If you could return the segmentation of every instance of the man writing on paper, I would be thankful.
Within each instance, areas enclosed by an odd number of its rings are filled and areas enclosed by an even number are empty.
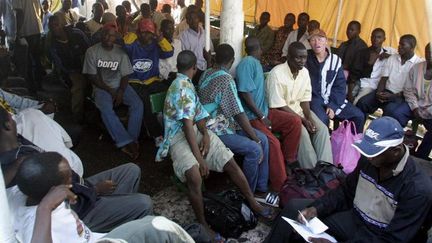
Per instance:
[[[371,122],[362,139],[352,145],[363,155],[355,171],[348,175],[345,182],[337,189],[331,190],[321,198],[314,201],[307,199],[293,199],[285,207],[281,215],[292,219],[301,218],[297,210],[301,210],[301,214],[308,220],[318,216],[330,229],[326,232],[342,242],[410,242],[416,235],[428,216],[432,205],[432,187],[430,178],[423,172],[409,155],[409,149],[403,144],[404,130],[394,118],[384,116]],[[265,242],[285,242],[292,241],[295,236],[289,224],[283,218],[278,219]],[[330,242],[324,239],[308,239],[312,242]]]

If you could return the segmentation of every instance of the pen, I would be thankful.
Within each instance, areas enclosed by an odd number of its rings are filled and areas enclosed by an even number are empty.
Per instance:
[[[301,217],[304,222],[304,223],[308,228],[309,226],[308,221],[307,220],[301,212],[301,211],[298,210],[299,213]]]

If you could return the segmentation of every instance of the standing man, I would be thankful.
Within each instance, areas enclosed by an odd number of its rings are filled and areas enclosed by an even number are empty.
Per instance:
[[[197,85],[202,73],[206,70],[208,66],[211,66],[211,54],[205,50],[205,34],[204,30],[200,25],[200,21],[197,7],[189,7],[186,16],[186,20],[189,27],[181,33],[180,40],[182,44],[182,50],[190,50],[194,53],[197,58],[197,67],[198,69],[193,79],[193,83]]]
[[[337,50],[335,54],[337,54],[341,59],[344,72],[348,85],[348,90],[347,99],[351,102],[355,101],[352,94],[355,83],[354,77],[351,77],[351,72],[353,71],[355,58],[361,50],[367,48],[367,44],[360,38],[361,26],[360,22],[356,21],[351,21],[348,25],[346,30],[346,34],[348,38],[348,40],[342,43]]]
[[[309,21],[310,18],[308,14],[303,12],[298,15],[297,23],[298,25],[298,29],[291,32],[288,36],[282,49],[282,57],[286,57],[288,54],[288,48],[290,44],[297,41],[303,43],[303,44],[307,49],[311,49],[310,45],[308,41],[308,37],[309,35],[307,29]]]
[[[269,143],[269,175],[271,186],[274,191],[279,191],[287,177],[286,167],[286,163],[289,165],[297,161],[297,155],[301,132],[301,119],[296,115],[275,109],[269,110],[267,101],[265,95],[265,86],[263,70],[259,60],[262,53],[259,40],[255,37],[248,37],[245,43],[248,56],[242,59],[236,69],[238,91],[246,114],[252,126],[262,132],[267,136]],[[280,140],[274,136],[272,132],[281,132],[282,150]]]
[[[266,89],[270,110],[277,110],[273,112],[284,112],[298,116],[302,122],[301,134],[298,155],[299,164],[303,168],[313,168],[318,160],[325,161],[332,163],[333,161],[329,132],[327,127],[310,109],[310,102],[312,98],[312,88],[308,70],[304,67],[307,57],[307,52],[305,46],[300,42],[293,42],[288,49],[288,58],[287,62],[276,66],[270,73],[266,81],[267,86]]]
[[[27,75],[31,92],[35,92],[41,88],[41,82],[46,73],[41,63],[41,47],[40,49],[41,33],[43,32],[42,21],[39,14],[42,12],[41,5],[39,0],[15,0],[11,2],[16,13],[17,33],[16,39],[25,38],[28,44],[28,75]]]
[[[164,122],[165,130],[164,143],[160,146],[155,160],[158,161],[170,154],[173,164],[174,172],[181,182],[186,182],[188,190],[188,196],[198,222],[204,225],[209,232],[212,232],[205,219],[202,192],[201,187],[203,178],[207,178],[210,170],[221,172],[226,172],[234,183],[245,197],[253,211],[263,216],[272,216],[268,209],[261,206],[255,199],[249,187],[245,176],[233,158],[233,154],[212,131],[207,129],[206,124],[206,119],[209,115],[201,103],[191,80],[196,70],[197,60],[192,51],[183,51],[178,55],[177,64],[178,74],[168,90],[165,101],[164,112]]]
[[[363,130],[365,119],[364,114],[356,107],[346,100],[346,80],[343,71],[341,59],[337,55],[329,53],[327,49],[327,38],[325,32],[322,30],[316,30],[310,35],[309,40],[312,50],[308,51],[307,67],[311,78],[312,90],[312,97],[311,108],[324,124],[329,125],[329,120],[336,118],[342,120],[349,120],[354,122],[357,130],[360,134]]]
[[[84,33],[80,30],[71,26],[62,26],[58,17],[54,15],[49,20],[49,29],[51,33],[51,38],[49,46],[49,53],[55,66],[70,86],[71,90],[71,104],[73,119],[80,124],[84,119],[84,104],[86,95],[90,93],[90,84],[81,72],[83,67],[83,62],[86,50],[90,47],[90,41]]]
[[[162,13],[156,10],[158,6],[158,0],[150,0],[149,2],[151,13],[151,15],[152,19],[156,26],[156,29],[159,29],[161,24],[161,21],[166,18],[165,17]]]
[[[107,129],[117,146],[119,148],[133,159],[137,159],[139,155],[138,144],[138,139],[141,129],[143,113],[143,104],[136,92],[128,84],[129,79],[128,76],[133,73],[132,66],[126,53],[122,50],[120,46],[114,44],[117,34],[115,26],[107,24],[102,28],[102,41],[89,48],[86,53],[84,62],[83,73],[88,75],[94,86],[95,103],[101,113],[102,119]],[[129,116],[127,131],[122,124],[119,118],[113,110],[114,106],[117,106],[123,103],[129,107]]]
[[[406,102],[396,108],[394,112],[395,114],[400,113],[405,113],[408,108],[412,111],[412,117],[420,121],[425,127],[427,131],[424,135],[422,142],[418,148],[416,154],[416,156],[426,160],[430,160],[429,155],[432,149],[432,88],[431,84],[432,76],[432,67],[431,44],[429,43],[425,48],[425,53],[426,61],[414,65],[410,71],[403,91],[404,97]]]
[[[422,61],[422,59],[417,56],[414,51],[416,46],[416,38],[412,35],[407,34],[401,37],[399,42],[398,51],[399,54],[390,56],[384,69],[376,91],[365,96],[358,101],[357,105],[365,114],[372,114],[379,108],[383,108],[383,116],[390,116],[399,121],[402,126],[405,126],[411,118],[411,112],[408,108],[401,112],[397,113],[398,108],[404,101],[403,93],[402,92],[408,77],[409,72],[414,65]]]
[[[76,22],[77,24],[79,20],[79,14],[74,10],[71,8],[72,2],[71,0],[63,0],[62,3],[62,8],[55,13],[53,14],[59,18],[61,26],[63,26],[70,25],[75,26]]]
[[[207,123],[208,128],[218,135],[224,144],[235,153],[244,156],[243,165],[243,171],[248,181],[251,191],[257,194],[263,194],[267,192],[268,188],[268,149],[268,140],[265,134],[253,128],[249,122],[239,98],[234,79],[228,72],[234,61],[234,50],[229,44],[221,44],[216,49],[216,63],[214,67],[209,69],[204,72],[200,81],[198,91],[200,99],[206,110],[210,115],[210,119]]]
[[[93,18],[85,22],[86,26],[90,32],[91,37],[92,36],[103,26],[102,21],[102,17],[104,13],[103,5],[100,3],[94,3],[92,6],[92,10]]]
[[[276,31],[275,38],[274,42],[271,48],[265,53],[263,53],[262,62],[264,66],[272,68],[272,67],[281,63],[282,49],[289,34],[293,31],[293,27],[296,22],[295,17],[295,15],[291,13],[288,13],[285,17],[284,21],[284,25],[282,26]]]
[[[261,49],[264,54],[271,48],[274,42],[275,37],[275,33],[274,32],[268,24],[270,21],[270,17],[271,17],[269,12],[263,12],[260,17],[260,24],[255,27],[252,37],[253,36],[257,37],[260,43]]]

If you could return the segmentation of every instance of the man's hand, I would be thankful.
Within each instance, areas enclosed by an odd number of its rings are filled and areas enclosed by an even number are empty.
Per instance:
[[[98,196],[99,195],[107,195],[112,194],[115,190],[118,184],[111,180],[105,180],[98,182],[95,186],[95,190]]]
[[[117,91],[113,100],[114,104],[115,107],[119,106],[121,103],[122,105],[123,99],[124,90],[119,88]]]
[[[332,242],[324,238],[315,238],[309,237],[309,238],[308,240],[313,243],[330,243]]]
[[[310,208],[306,208],[302,210],[301,209],[301,213],[308,221],[313,218],[317,216],[317,211],[315,207],[308,207]],[[305,222],[304,222],[300,214],[299,214],[297,218],[297,221],[301,223],[307,223]]]
[[[270,120],[266,117],[265,117],[262,119],[261,120],[268,129],[270,130],[272,129],[272,125]]]
[[[379,57],[380,60],[386,59],[390,57],[391,55],[388,53],[384,52],[380,54]]]
[[[302,122],[305,127],[309,133],[313,134],[316,133],[317,129],[313,121],[311,120],[305,119],[307,118],[302,118]]]
[[[57,107],[55,102],[51,100],[44,102],[41,108],[40,107],[40,111],[41,111],[45,114],[49,114],[57,112]]]
[[[211,62],[212,58],[211,54],[211,50],[207,51],[204,49],[203,50],[203,56],[207,62],[207,66],[211,66]]]
[[[420,115],[420,113],[419,108],[415,108],[413,111],[413,114],[416,119],[422,119]]]
[[[205,159],[209,151],[210,143],[210,138],[208,133],[206,132],[205,132],[200,142],[199,147],[202,157]]]
[[[326,113],[329,118],[329,119],[333,119],[335,117],[335,113],[331,108],[327,107],[326,112]]]
[[[384,91],[382,92],[377,92],[376,96],[379,101],[382,102],[382,103],[391,101],[394,97],[394,96],[395,95],[388,92]]]
[[[206,160],[201,160],[203,161],[199,162],[199,168],[201,176],[202,177],[207,178],[209,174],[209,170],[207,165],[205,161]]]
[[[60,185],[51,188],[48,193],[44,196],[39,204],[38,208],[44,208],[52,211],[53,210],[59,206],[63,201],[68,200],[70,204],[75,204],[76,202],[77,196],[71,191],[72,185]]]

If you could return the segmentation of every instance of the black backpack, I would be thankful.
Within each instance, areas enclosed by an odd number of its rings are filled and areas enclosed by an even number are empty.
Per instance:
[[[338,187],[345,179],[346,175],[341,168],[327,162],[322,161],[318,161],[315,167],[310,169],[297,168],[293,170],[291,175],[287,178],[279,193],[280,202],[279,200],[279,205],[282,209],[290,200],[302,198],[311,199],[317,199],[324,195],[327,191]]]
[[[232,190],[228,190],[218,194],[206,193],[203,195],[205,216],[207,222],[212,229],[226,238],[238,238],[242,232],[255,228],[257,224],[257,218],[249,207],[245,202],[245,198],[238,191]]]

